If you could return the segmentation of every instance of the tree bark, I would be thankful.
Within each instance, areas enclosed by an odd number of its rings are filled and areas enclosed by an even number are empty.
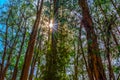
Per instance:
[[[29,43],[28,43],[28,47],[26,53],[24,62],[23,69],[22,69],[21,77],[20,80],[27,80],[28,77],[28,73],[29,73],[30,62],[30,64],[33,56],[33,52],[34,52],[34,45],[35,45],[36,36],[37,36],[37,30],[38,30],[38,27],[40,22],[41,12],[42,12],[42,5],[43,5],[43,0],[41,0],[41,4],[39,5],[39,3],[38,3],[38,11],[37,11],[36,19],[32,31],[31,35],[30,35]],[[39,2],[39,1],[38,2]]]
[[[100,55],[100,53],[97,41],[97,37],[94,30],[92,19],[90,15],[88,6],[87,1],[88,0],[79,0],[79,4],[82,10],[83,19],[82,22],[86,31],[87,35],[86,34],[87,39],[88,51],[88,64],[90,72],[89,74],[88,72],[89,78],[91,80],[106,80],[106,78],[102,62]]]
[[[18,65],[22,51],[23,46],[24,46],[25,39],[26,35],[25,37],[26,33],[26,27],[23,35],[23,37],[20,48],[17,58],[16,62],[13,73],[12,78],[12,80],[16,80],[18,69]]]
[[[48,66],[46,79],[44,80],[51,80],[49,79],[54,80],[58,79],[59,80],[56,75],[58,74],[57,71],[57,39],[56,34],[57,36],[58,21],[57,22],[58,14],[58,4],[59,0],[53,0],[53,6],[54,4],[53,10],[54,12],[53,13],[54,17],[52,30],[51,35],[51,47],[50,45],[51,49],[51,53],[50,51],[49,55],[47,55],[47,60],[48,58],[47,62],[48,60],[48,65],[47,63]]]
[[[3,77],[3,74],[2,74],[4,67],[4,63],[7,50],[8,44],[8,26],[9,28],[8,24],[8,20],[10,16],[12,10],[10,9],[6,22],[6,26],[5,35],[5,39],[4,50],[2,58],[2,61],[0,69],[0,79],[4,78]]]
[[[29,78],[29,80],[33,80],[34,70],[35,70],[35,66],[37,62],[38,59],[39,61],[39,53],[40,52],[36,51],[35,52],[32,62],[30,73]],[[42,47],[41,48],[42,39],[38,40],[40,39],[37,40],[38,48],[40,51],[41,53]],[[41,29],[39,29],[38,33],[40,34]],[[41,35],[43,35],[43,31],[42,34]],[[37,35],[39,36],[41,36],[39,35]],[[40,37],[40,38],[41,38],[42,37]]]

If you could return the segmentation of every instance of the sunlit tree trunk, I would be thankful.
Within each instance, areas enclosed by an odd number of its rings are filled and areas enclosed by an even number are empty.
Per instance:
[[[21,75],[20,80],[27,80],[29,71],[30,65],[33,55],[35,42],[37,34],[38,28],[40,21],[41,14],[42,10],[43,0],[41,0],[41,3],[40,0],[38,2],[37,10],[36,19],[33,27],[32,32],[30,36],[30,37],[27,50],[26,53],[23,67]]]
[[[52,80],[56,80],[57,78],[56,74],[57,75],[58,74],[57,71],[57,53],[58,55],[57,50],[57,35],[58,23],[58,19],[57,21],[58,17],[58,4],[59,0],[53,0],[54,4],[54,19],[53,23],[54,25],[52,29],[52,34],[51,47],[52,57],[51,55],[52,60],[51,73],[52,74],[51,78]],[[59,79],[58,78],[58,80],[59,80]]]
[[[48,80],[50,75],[50,72],[51,68],[50,70],[51,66],[51,47],[50,49],[51,45],[50,47],[51,43],[51,31],[50,24],[49,26],[48,24],[48,34],[47,47],[46,60],[46,74],[48,75],[44,76],[45,80]],[[52,3],[52,0],[48,0],[50,1],[50,5],[49,7],[50,9],[49,8],[50,15],[52,15],[51,7]],[[49,24],[52,22],[51,21],[51,16],[49,18]]]
[[[48,66],[47,75],[45,80],[51,80],[49,79],[53,80],[56,80],[57,78],[56,74],[57,75],[58,74],[57,71],[57,45],[56,47],[57,43],[57,36],[56,38],[57,33],[57,29],[58,25],[57,21],[58,11],[58,4],[59,0],[53,0],[53,6],[54,4],[53,10],[54,12],[53,13],[54,17],[52,30],[51,35],[51,51],[49,55],[47,55],[48,63],[49,61]]]
[[[31,66],[30,75],[29,76],[29,80],[33,80],[33,78],[35,67],[38,55],[38,52],[35,52],[36,55],[34,55]]]
[[[33,80],[34,72],[36,71],[34,71],[36,67],[36,64],[40,58],[39,56],[40,56],[39,52],[40,53],[42,49],[41,50],[42,46],[41,48],[42,43],[41,45],[42,41],[42,37],[39,38],[41,39],[38,38],[36,44],[37,51],[33,51],[35,52],[34,56],[32,60],[31,68],[29,76],[29,80]],[[40,34],[41,31],[41,27],[38,32],[38,37],[42,35],[43,35],[43,31],[42,34]],[[37,45],[38,43],[38,47]]]

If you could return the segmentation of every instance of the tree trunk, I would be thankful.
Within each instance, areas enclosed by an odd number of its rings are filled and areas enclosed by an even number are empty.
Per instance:
[[[24,46],[25,39],[26,35],[25,37],[26,33],[26,27],[25,29],[25,33],[24,31],[23,37],[20,48],[17,58],[16,62],[13,73],[12,78],[12,80],[16,80],[18,69],[18,65],[22,51],[23,46]]]
[[[0,69],[0,80],[2,80],[3,76],[3,71],[4,67],[5,57],[7,52],[8,42],[8,26],[9,28],[8,24],[8,20],[12,11],[13,10],[10,10],[6,21],[6,26],[5,35],[5,39],[4,50],[2,58],[2,61]]]
[[[48,65],[47,63],[48,66],[46,79],[44,80],[51,80],[49,79],[54,80],[58,79],[59,80],[56,75],[58,74],[57,71],[57,36],[56,38],[57,33],[58,23],[57,19],[58,13],[58,4],[59,0],[53,0],[54,8],[53,7],[54,10],[53,15],[54,13],[53,27],[52,26],[51,39],[51,52],[50,52],[48,56],[47,54],[47,57],[48,61],[47,59],[48,63],[47,61]]]
[[[37,59],[38,53],[35,54],[37,55],[34,55],[32,62],[30,73],[29,78],[29,80],[32,80],[33,78],[34,71]]]
[[[30,62],[30,64],[33,56],[33,52],[34,52],[34,45],[35,45],[36,36],[37,36],[37,30],[38,30],[38,27],[40,22],[41,12],[42,12],[42,5],[43,5],[43,0],[41,0],[41,4],[39,5],[39,3],[38,3],[38,11],[37,11],[37,16],[36,16],[36,19],[32,31],[31,35],[30,35],[29,43],[28,43],[28,47],[26,52],[26,55],[25,55],[24,65],[23,65],[23,69],[22,69],[21,77],[20,80],[27,80],[28,77],[28,73],[29,73]],[[39,1],[38,2],[39,2]]]
[[[86,31],[87,35],[86,34],[87,39],[88,51],[88,62],[90,73],[87,75],[89,75],[89,79],[92,80],[106,80],[106,78],[102,62],[101,58],[99,52],[100,54],[98,45],[97,41],[97,37],[94,30],[92,19],[90,15],[88,6],[87,1],[88,0],[79,0],[79,4],[82,10],[83,19],[82,22]]]
[[[33,58],[31,68],[29,78],[29,80],[33,80],[33,76],[35,68],[35,66],[38,59],[39,61],[39,52],[37,51],[35,51],[35,54]],[[42,46],[41,48],[42,39],[38,40],[40,39],[37,40],[38,48],[41,52],[42,48],[41,50]],[[40,34],[41,29],[40,28],[38,33]],[[39,36],[41,35],[37,35]],[[43,36],[43,33],[42,34]],[[40,38],[41,38],[42,37],[40,37]]]

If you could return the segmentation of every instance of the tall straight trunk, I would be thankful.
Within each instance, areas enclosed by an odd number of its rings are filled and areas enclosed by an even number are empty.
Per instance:
[[[106,51],[106,55],[108,62],[109,78],[111,80],[115,80],[114,72],[113,71],[111,63],[110,55],[110,51],[109,47],[110,43],[111,34],[114,35],[112,33],[112,27],[111,26],[116,23],[114,22],[118,19],[114,16],[113,17],[109,16],[111,17],[110,21],[107,17],[106,14],[101,5],[99,1],[100,0],[98,0],[99,6],[102,13],[105,18],[106,22],[105,20],[104,26],[108,26],[105,28],[104,27],[104,31],[101,29],[100,28],[101,32],[105,32],[105,35],[107,36],[104,37],[103,36],[103,40],[105,45]],[[115,44],[116,42],[115,37],[113,36],[113,39],[115,40]],[[99,25],[101,26],[100,22]],[[105,37],[107,37],[106,38],[105,40]]]
[[[32,62],[30,73],[29,78],[29,80],[33,80],[33,76],[36,63],[37,59],[38,53],[34,53],[37,55],[34,55]]]
[[[18,69],[18,65],[22,51],[22,49],[24,45],[26,34],[26,27],[25,29],[22,40],[19,52],[18,53],[17,59],[16,62],[13,73],[12,78],[12,80],[16,80],[17,76]]]
[[[40,72],[39,74],[40,70],[39,68],[41,63],[40,64],[41,61],[39,59],[36,65],[38,66],[36,68],[35,79],[40,79],[38,78],[42,76],[41,75]],[[39,56],[38,58],[40,58]]]
[[[8,29],[9,25],[8,27],[8,21],[12,10],[10,10],[6,21],[6,27],[5,34],[5,38],[4,51],[2,57],[2,61],[0,69],[0,80],[3,78],[3,74],[2,74],[4,67],[5,57],[7,52],[7,48],[8,44],[7,46],[8,42]]]
[[[113,70],[112,68],[110,56],[111,56],[110,53],[110,48],[109,47],[110,43],[109,45],[110,41],[109,43],[110,39],[109,41],[110,36],[106,35],[107,39],[105,39],[105,37],[103,37],[103,41],[105,45],[105,50],[106,54],[105,55],[107,59],[108,62],[107,65],[109,73],[109,80],[115,80]]]
[[[115,43],[117,47],[119,46],[118,40],[117,39],[114,33],[113,32],[112,30],[111,32],[112,36]],[[118,48],[118,53],[119,51],[118,55],[120,55],[120,49]]]
[[[79,34],[79,42],[81,51],[85,65],[86,69],[88,73],[89,78],[90,77],[89,73],[90,75],[90,72],[87,61],[85,57],[83,48],[81,36],[83,35],[81,35],[82,25],[80,25]]]
[[[9,55],[8,55],[5,67],[3,67],[3,71],[2,72],[1,71],[2,75],[0,75],[1,76],[1,80],[4,80],[6,73],[10,64],[10,61],[12,57],[12,54],[17,43],[17,41],[21,27],[20,29],[20,26],[17,27],[19,27],[16,34],[14,38],[14,41],[9,52]],[[19,24],[21,25],[21,21]]]
[[[39,60],[40,59],[39,54],[38,50],[37,52],[36,50],[32,61],[32,63],[30,72],[29,79],[29,80],[33,80],[33,78],[35,67],[37,60]],[[40,37],[40,41],[39,38],[36,43],[38,44],[38,48],[41,52],[42,49],[41,45],[42,41],[41,37]],[[41,29],[41,27],[38,32],[39,33],[37,34],[40,34]],[[43,36],[43,31],[42,33],[41,36],[42,34]],[[41,35],[39,35],[38,36],[40,36]]]
[[[106,78],[102,62],[100,55],[100,53],[97,41],[97,37],[94,30],[92,19],[90,15],[88,6],[87,1],[88,0],[79,0],[79,4],[82,10],[83,19],[82,22],[86,31],[87,35],[86,34],[87,39],[88,51],[88,64],[90,72],[88,75],[89,75],[89,79],[92,80],[106,80]]]
[[[6,75],[7,70],[10,64],[11,56],[12,58],[12,53],[17,43],[15,42],[14,42],[11,49],[7,59],[6,66],[3,68],[2,75],[0,75],[1,79],[0,80],[4,80],[4,79]]]
[[[106,39],[107,37],[106,44],[106,50],[107,54],[108,64],[109,75],[109,79],[111,80],[115,80],[115,79],[112,67],[111,62],[110,55],[111,57],[110,52],[110,44],[111,32],[111,26],[112,25],[108,26],[107,30],[106,34],[107,32]]]
[[[76,54],[75,53],[74,59],[75,63],[74,61],[74,80],[78,80],[78,60],[79,48],[79,42],[78,40],[77,49],[77,53],[76,51],[76,47],[74,42],[74,50]]]
[[[57,33],[58,23],[57,19],[58,17],[57,18],[58,14],[58,4],[59,0],[53,0],[53,6],[54,4],[53,12],[54,10],[53,15],[54,15],[53,26],[51,34],[51,43],[50,48],[51,46],[51,52],[46,56],[47,58],[47,62],[48,60],[47,64],[48,66],[46,79],[44,80],[51,80],[49,79],[53,80],[57,80],[58,79],[59,80],[56,75],[58,74],[57,71],[57,36],[56,38]]]
[[[77,46],[77,50],[74,60],[75,58],[74,66],[75,76],[74,80],[78,80],[78,68],[79,58],[78,60],[80,53],[80,43],[79,39],[80,41],[79,37],[81,36],[78,36],[78,42]],[[75,46],[74,50],[76,51],[75,47],[76,49],[75,44],[74,42],[74,44],[74,48]]]
[[[57,20],[58,16],[58,5],[57,5],[59,0],[55,0],[53,1],[54,3],[54,22],[53,20],[54,24],[54,25],[52,29],[52,38],[51,42],[52,40],[51,44],[51,48],[52,52],[51,50],[52,54],[51,55],[52,61],[51,74],[54,76],[51,76],[51,80],[56,80],[57,78],[56,74],[57,75],[58,74],[57,71],[57,39],[56,34],[57,36],[58,22]],[[59,79],[58,78],[58,80],[59,80]]]
[[[47,80],[47,79],[49,75],[50,70],[49,72],[50,69],[50,65],[49,67],[51,59],[50,57],[51,53],[50,49],[51,41],[51,29],[49,24],[48,31],[48,38],[47,43],[48,41],[47,45],[48,43],[47,47],[46,60],[46,70],[47,76],[45,76],[45,80]],[[50,5],[49,7],[50,9],[49,8],[50,14],[51,16],[51,4],[52,0],[48,0],[50,1]],[[49,23],[50,25],[50,21],[51,17],[49,17]]]
[[[36,19],[32,30],[32,32],[30,36],[29,43],[28,43],[28,47],[26,52],[26,55],[25,55],[24,65],[23,65],[22,73],[21,74],[20,80],[27,80],[28,76],[30,65],[33,56],[33,52],[34,52],[34,45],[35,45],[36,36],[37,36],[37,30],[38,30],[38,27],[40,22],[41,12],[42,12],[42,5],[43,5],[43,0],[41,0],[41,4],[39,5],[39,3],[38,3],[38,11],[37,11]],[[39,1],[38,2],[39,2]]]

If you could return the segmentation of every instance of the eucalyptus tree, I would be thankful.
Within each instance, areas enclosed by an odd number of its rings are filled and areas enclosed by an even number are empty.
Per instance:
[[[120,75],[119,60],[120,53],[119,38],[120,31],[119,30],[119,6],[120,0],[23,0],[25,1],[17,0],[8,0],[12,2],[10,2],[5,6],[6,10],[1,11],[0,18],[0,23],[4,27],[0,28],[0,44],[2,47],[0,50],[0,80],[8,79],[17,80],[21,79],[22,80],[52,80],[89,80],[87,79],[94,80],[119,80]]]
[[[82,1],[84,0],[79,0],[79,4],[82,10],[82,14],[83,18],[82,22],[87,34],[86,38],[87,37],[88,52],[88,67],[89,65],[88,70],[88,75],[90,80],[101,80],[99,79],[103,80],[106,80],[106,76],[104,70],[101,58],[98,45],[97,41],[97,37],[94,30],[93,23],[91,16],[89,12],[88,3],[87,5],[87,0]]]
[[[26,53],[23,67],[20,80],[27,80],[29,71],[30,65],[33,55],[34,51],[34,47],[37,34],[38,27],[40,22],[41,12],[42,12],[43,0],[39,1],[41,0],[38,0],[37,4],[37,8],[36,19],[34,23],[30,37],[28,44],[27,50]]]
[[[23,35],[24,33],[23,29],[26,28],[27,28],[25,24],[26,24],[26,21],[27,19],[22,12],[25,10],[20,7],[19,8],[17,7],[21,5],[17,5],[18,3],[19,2],[15,1],[13,2],[8,3],[10,4],[6,4],[5,8],[6,10],[3,9],[3,13],[1,15],[6,17],[2,17],[1,20],[2,26],[5,25],[4,28],[6,29],[2,31],[5,31],[5,35],[4,33],[2,33],[6,36],[2,38],[3,42],[4,46],[3,44],[4,49],[2,55],[2,64],[0,68],[1,74],[0,76],[1,80],[4,80],[4,78],[10,78],[10,74],[9,77],[7,74],[11,73],[9,72],[13,70],[13,65],[15,64],[11,61],[17,61],[15,60],[16,58],[15,54],[16,55],[17,55],[17,51],[20,47],[17,45],[22,44],[18,42],[24,37],[21,37],[22,33]],[[12,59],[13,56],[15,59]],[[23,4],[21,3],[23,2],[19,3],[20,4]],[[5,45],[4,43],[5,41]],[[16,13],[18,14],[15,14]],[[29,18],[29,15],[28,16]]]

